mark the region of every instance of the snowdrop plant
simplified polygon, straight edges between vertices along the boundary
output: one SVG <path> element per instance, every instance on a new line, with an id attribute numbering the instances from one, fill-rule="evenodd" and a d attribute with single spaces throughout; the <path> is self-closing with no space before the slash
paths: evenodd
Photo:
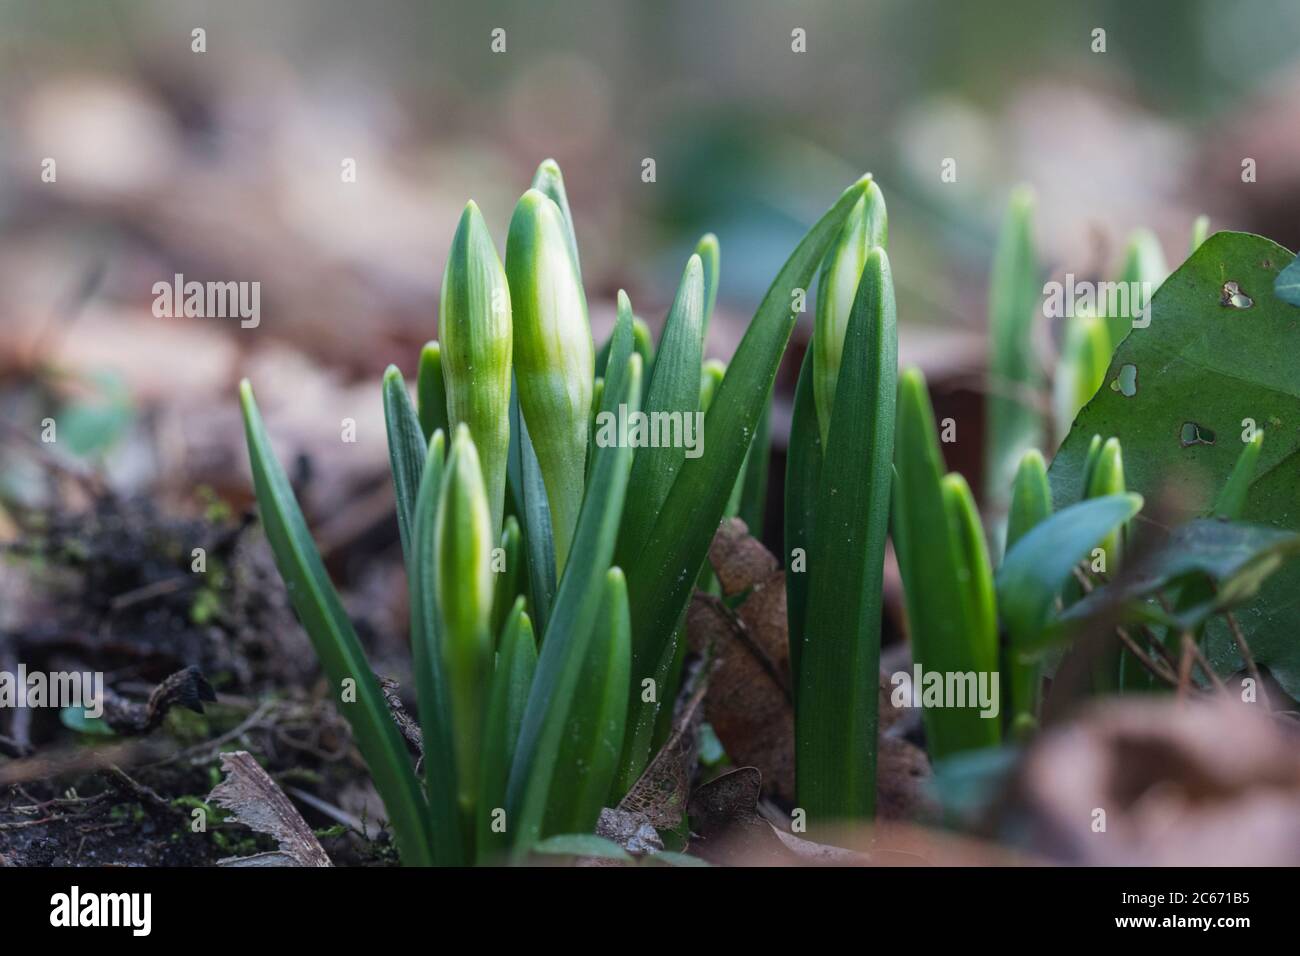
<path id="1" fill-rule="evenodd" d="M 622 292 L 613 333 L 597 354 L 591 339 L 574 227 L 559 166 L 547 160 L 517 205 L 508 230 L 503 264 L 477 206 L 467 205 L 453 240 L 441 291 L 441 338 L 421 350 L 414 402 L 399 370 L 389 367 L 382 388 L 397 514 L 410 591 L 412 664 L 424 744 L 420 780 L 272 448 L 249 382 L 240 391 L 257 500 L 278 569 L 380 793 L 403 863 L 453 865 L 523 857 L 547 836 L 592 833 L 602 807 L 614 805 L 646 769 L 681 667 L 684 615 L 715 531 L 726 514 L 762 512 L 769 396 L 804 291 L 822 266 L 836 287 L 834 327 L 842 357 L 828 393 L 841 409 L 830 425 L 825 480 L 846 491 L 821 515 L 828 544 L 845 527 L 847 540 L 817 566 L 810 603 L 815 622 L 833 624 L 829 598 L 846 586 L 861 598 L 858 614 L 805 641 L 807 709 L 801 714 L 801 783 L 830 816 L 868 811 L 874 787 L 857 778 L 843 801 L 834 794 L 842 772 L 857 774 L 874 755 L 874 717 L 857 697 L 874 668 L 885 519 L 894 386 L 894 317 L 879 190 L 868 176 L 849 187 L 804 238 L 775 278 L 729 365 L 703 361 L 703 337 L 717 293 L 720 257 L 716 236 L 705 236 L 689 259 L 658 344 Z M 687 455 L 683 447 L 600 441 L 597 423 L 621 412 L 703 414 L 702 456 Z M 841 748 L 830 734 L 851 712 L 852 744 Z M 857 429 L 863 415 L 875 416 L 865 459 Z M 855 659 L 846 680 L 835 658 L 847 648 Z"/>

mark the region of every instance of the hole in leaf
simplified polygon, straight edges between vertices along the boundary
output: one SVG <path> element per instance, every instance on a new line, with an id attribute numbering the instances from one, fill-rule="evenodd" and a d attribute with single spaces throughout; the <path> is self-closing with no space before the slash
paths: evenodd
<path id="1" fill-rule="evenodd" d="M 1215 433 L 1211 430 L 1193 422 L 1185 422 L 1181 428 L 1180 441 L 1183 447 L 1201 444 L 1211 445 L 1215 443 Z"/>
<path id="2" fill-rule="evenodd" d="M 1230 280 L 1223 284 L 1221 292 L 1221 306 L 1243 309 L 1250 308 L 1253 304 L 1253 299 L 1241 290 L 1239 285 L 1236 281 Z"/>
<path id="3" fill-rule="evenodd" d="M 1122 365 L 1116 377 L 1110 384 L 1111 389 L 1120 393 L 1126 397 L 1133 397 L 1137 392 L 1137 366 L 1130 363 Z"/>

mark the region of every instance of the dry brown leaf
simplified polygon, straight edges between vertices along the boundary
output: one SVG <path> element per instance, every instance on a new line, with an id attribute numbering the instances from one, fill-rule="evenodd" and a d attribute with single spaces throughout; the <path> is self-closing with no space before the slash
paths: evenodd
<path id="1" fill-rule="evenodd" d="M 698 732 L 702 717 L 702 706 L 709 684 L 709 675 L 701 670 L 690 676 L 674 717 L 672 731 L 664 745 L 651 761 L 641 776 L 619 803 L 618 810 L 644 816 L 652 826 L 662 829 L 675 829 L 684 817 L 697 758 Z"/>
<path id="2" fill-rule="evenodd" d="M 788 803 L 794 798 L 794 718 L 789 691 L 789 663 L 785 624 L 785 596 L 781 572 L 775 573 L 770 584 L 755 588 L 740 609 L 733 613 L 720 599 L 696 592 L 688 610 L 687 631 L 692 650 L 701 654 L 709 647 L 716 662 L 705 704 L 706 717 L 734 763 L 758 767 L 770 794 Z"/>
<path id="3" fill-rule="evenodd" d="M 748 865 L 777 865 L 791 863 L 792 854 L 777 837 L 775 828 L 761 817 L 758 808 L 763 782 L 759 770 L 753 767 L 743 767 L 723 774 L 698 788 L 691 796 L 689 806 L 692 834 L 691 853 L 717 865 L 729 865 L 741 860 Z"/>
<path id="4" fill-rule="evenodd" d="M 1220 698 L 1180 704 L 1170 699 L 1112 699 L 1043 734 L 1027 754 L 1018 779 L 1017 795 L 1005 812 L 1023 824 L 1027 816 L 1034 845 L 1049 856 L 1073 863 L 1105 865 L 1300 865 L 1300 732 L 1293 721 L 1266 714 L 1260 706 Z"/>
<path id="5" fill-rule="evenodd" d="M 218 861 L 219 866 L 293 866 L 330 867 L 332 863 L 311 829 L 280 788 L 246 750 L 222 754 L 222 769 L 228 775 L 209 794 L 208 801 L 231 811 L 233 820 L 274 838 L 280 850 L 243 857 L 225 858 Z"/>
<path id="6" fill-rule="evenodd" d="M 790 681 L 787 610 L 783 571 L 762 544 L 749 536 L 742 521 L 735 518 L 721 524 L 710 550 L 710 561 L 726 595 L 748 594 L 734 611 L 721 599 L 697 592 L 688 610 L 687 631 L 692 651 L 702 654 L 709 650 L 716 662 L 705 704 L 705 716 L 734 763 L 759 769 L 767 794 L 788 806 L 795 802 L 794 719 Z M 929 773 L 928 759 L 920 748 L 888 732 L 901 715 L 890 703 L 890 686 L 882 675 L 879 695 L 878 814 L 885 819 L 912 819 L 928 815 L 932 807 L 922 786 Z"/>
<path id="7" fill-rule="evenodd" d="M 731 596 L 739 594 L 765 580 L 780 567 L 776 559 L 759 541 L 750 536 L 744 522 L 737 518 L 730 518 L 721 523 L 710 546 L 708 560 L 716 575 L 724 595 Z"/>

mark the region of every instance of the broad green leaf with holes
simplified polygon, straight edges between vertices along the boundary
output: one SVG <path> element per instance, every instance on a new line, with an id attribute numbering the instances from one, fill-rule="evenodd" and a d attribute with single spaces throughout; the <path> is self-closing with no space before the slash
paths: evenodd
<path id="1" fill-rule="evenodd" d="M 1223 231 L 1207 239 L 1154 293 L 1148 328 L 1135 328 L 1114 353 L 1103 388 L 1079 414 L 1049 473 L 1058 507 L 1080 499 L 1080 477 L 1092 435 L 1117 436 L 1123 446 L 1126 487 L 1147 497 L 1149 511 L 1171 526 L 1209 513 L 1236 466 L 1245 442 L 1259 429 L 1267 432 L 1240 514 L 1242 522 L 1300 531 L 1300 363 L 1295 358 L 1300 339 L 1300 309 L 1277 297 L 1274 280 L 1293 261 L 1293 254 L 1264 237 Z M 1257 662 L 1271 671 L 1293 697 L 1300 696 L 1300 643 L 1295 626 L 1300 617 L 1300 563 L 1290 563 L 1264 582 L 1257 597 L 1236 612 Z M 1243 665 L 1224 621 L 1214 620 L 1206 627 L 1207 655 L 1221 673 L 1233 673 Z"/>

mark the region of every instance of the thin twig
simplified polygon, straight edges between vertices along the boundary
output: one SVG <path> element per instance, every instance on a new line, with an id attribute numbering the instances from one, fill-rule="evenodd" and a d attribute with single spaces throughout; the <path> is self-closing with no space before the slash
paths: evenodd
<path id="1" fill-rule="evenodd" d="M 1178 678 L 1158 661 L 1146 654 L 1122 627 L 1117 627 L 1116 630 L 1122 643 L 1151 674 L 1173 687 L 1178 687 Z"/>
<path id="2" fill-rule="evenodd" d="M 1191 682 L 1191 675 L 1193 658 L 1187 651 L 1187 646 L 1190 641 L 1188 634 L 1182 634 L 1183 651 L 1180 655 L 1179 662 L 1179 676 L 1177 698 L 1180 702 L 1185 701 Z"/>
<path id="3" fill-rule="evenodd" d="M 1212 668 L 1197 644 L 1191 632 L 1184 631 L 1182 637 L 1182 647 L 1184 655 L 1190 654 L 1202 671 L 1218 691 L 1226 693 L 1226 687 Z"/>
<path id="4" fill-rule="evenodd" d="M 1267 709 L 1271 711 L 1267 694 L 1264 689 L 1262 678 L 1251 650 L 1235 616 L 1231 611 L 1225 611 L 1224 616 L 1250 675 L 1255 682 L 1256 688 Z"/>

